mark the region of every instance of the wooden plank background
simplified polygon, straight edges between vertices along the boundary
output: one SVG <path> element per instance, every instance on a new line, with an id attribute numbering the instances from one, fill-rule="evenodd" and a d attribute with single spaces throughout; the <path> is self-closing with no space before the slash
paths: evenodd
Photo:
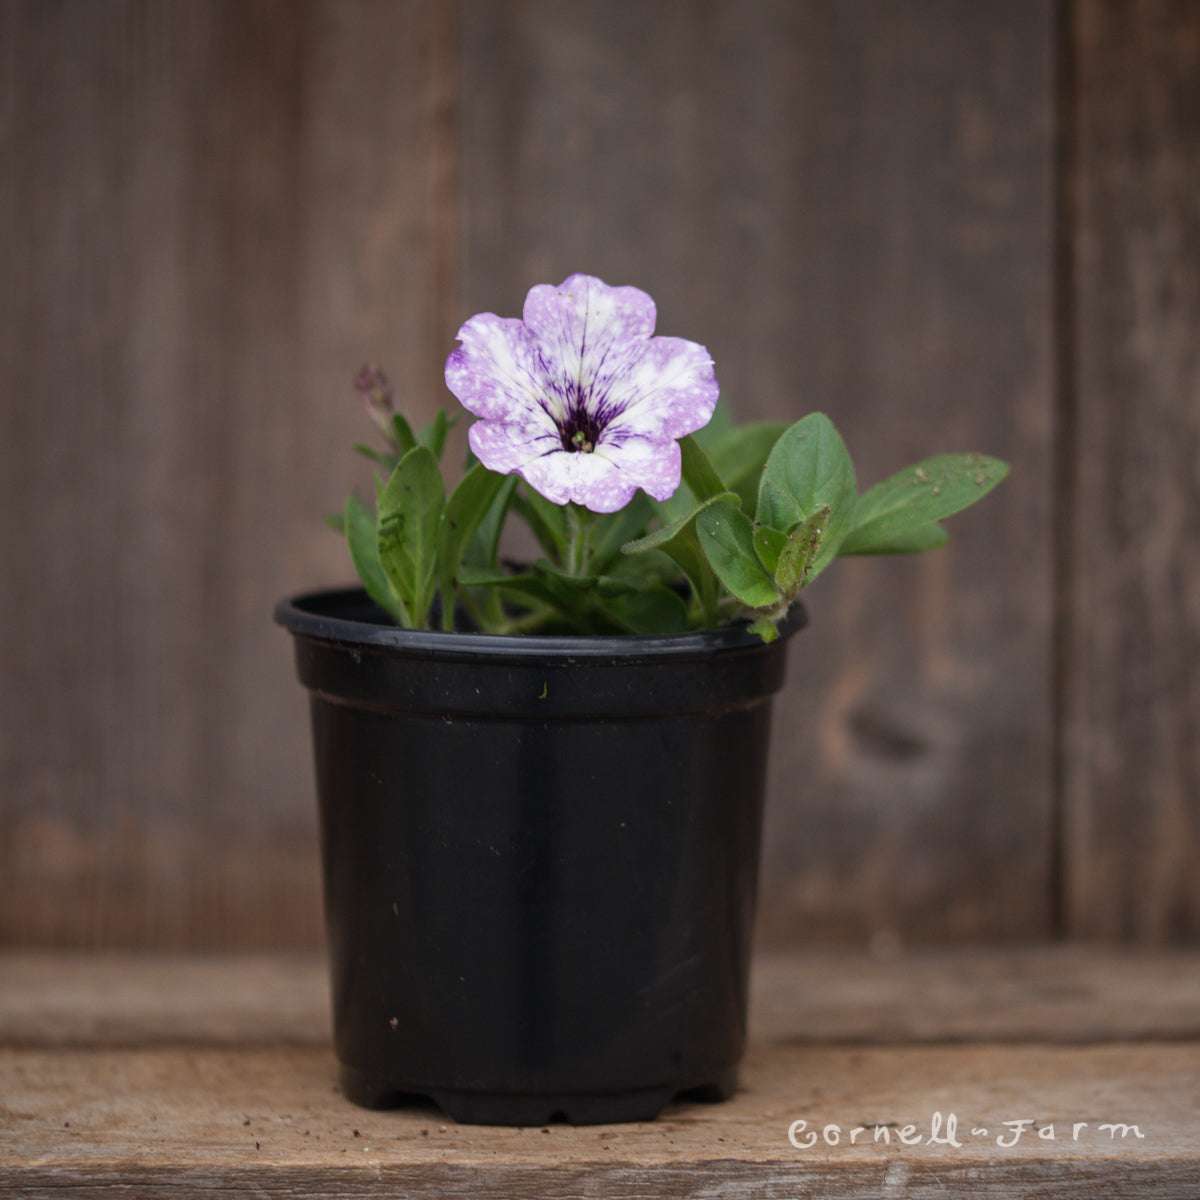
<path id="1" fill-rule="evenodd" d="M 583 269 L 654 293 L 662 331 L 706 341 L 740 416 L 786 418 L 824 408 L 842 428 L 866 483 L 935 449 L 977 448 L 1012 460 L 1013 476 L 988 504 L 956 521 L 950 549 L 918 560 L 840 563 L 811 590 L 812 627 L 792 647 L 791 680 L 778 705 L 760 914 L 766 941 L 1028 939 L 1080 934 L 1155 942 L 1200 934 L 1200 363 L 1200 8 L 1181 0 L 929 0 L 580 3 L 411 0 L 2 1 L 0 11 L 0 546 L 7 561 L 0 596 L 0 941 L 31 945 L 210 947 L 315 945 L 321 934 L 305 704 L 270 608 L 279 595 L 348 578 L 345 553 L 319 520 L 363 474 L 349 445 L 368 432 L 347 383 L 361 360 L 382 360 L 418 418 L 445 400 L 440 368 L 461 319 L 480 309 L 517 313 L 526 288 Z"/>
<path id="2" fill-rule="evenodd" d="M 1200 456 L 1200 6 L 1143 2 L 1083 5 L 1074 18 L 1072 224 L 1071 348 L 1075 363 L 1070 451 L 1076 469 L 1064 472 L 1063 547 L 1069 569 L 1062 580 L 1064 674 L 1064 900 L 1066 925 L 1089 937 L 1194 938 L 1200 933 Z"/>

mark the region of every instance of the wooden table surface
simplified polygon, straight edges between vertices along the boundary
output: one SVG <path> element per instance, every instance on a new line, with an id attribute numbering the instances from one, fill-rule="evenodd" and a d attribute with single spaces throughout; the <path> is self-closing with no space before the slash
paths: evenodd
<path id="1" fill-rule="evenodd" d="M 913 951 L 882 958 L 834 950 L 760 956 L 755 967 L 751 1040 L 738 1095 L 722 1105 L 676 1103 L 652 1123 L 595 1127 L 496 1128 L 456 1126 L 430 1104 L 377 1113 L 355 1108 L 340 1095 L 329 1039 L 324 963 L 318 956 L 213 957 L 0 954 L 0 1196 L 63 1197 L 119 1194 L 212 1197 L 259 1192 L 277 1196 L 550 1197 L 739 1196 L 1200 1196 L 1200 952 L 1118 952 L 1069 946 L 1019 950 Z"/>

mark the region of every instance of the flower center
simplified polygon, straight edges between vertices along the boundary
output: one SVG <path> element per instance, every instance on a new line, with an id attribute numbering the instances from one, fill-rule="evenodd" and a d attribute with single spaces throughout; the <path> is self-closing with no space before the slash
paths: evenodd
<path id="1" fill-rule="evenodd" d="M 573 405 L 559 425 L 559 431 L 563 449 L 569 452 L 593 453 L 603 427 L 582 405 Z"/>

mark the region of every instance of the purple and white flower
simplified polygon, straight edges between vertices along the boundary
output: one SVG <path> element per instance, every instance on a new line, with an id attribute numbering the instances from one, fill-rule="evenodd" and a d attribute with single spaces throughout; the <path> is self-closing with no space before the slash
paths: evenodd
<path id="1" fill-rule="evenodd" d="M 597 278 L 576 273 L 557 286 L 537 285 L 528 292 L 521 320 L 484 313 L 470 318 L 457 333 L 460 344 L 446 360 L 446 385 L 468 411 L 479 418 L 469 429 L 470 448 L 485 466 L 500 473 L 517 472 L 542 495 L 558 504 L 573 502 L 600 513 L 620 510 L 640 487 L 657 500 L 669 499 L 681 482 L 681 455 L 677 439 L 703 427 L 711 417 L 720 392 L 709 353 L 702 345 L 679 338 L 653 337 L 657 311 L 651 297 L 635 287 L 610 287 Z"/>

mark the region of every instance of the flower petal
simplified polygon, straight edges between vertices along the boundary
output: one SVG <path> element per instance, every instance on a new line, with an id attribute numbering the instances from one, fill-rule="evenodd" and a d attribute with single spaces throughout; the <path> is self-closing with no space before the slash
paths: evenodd
<path id="1" fill-rule="evenodd" d="M 529 290 L 524 307 L 524 323 L 538 343 L 549 377 L 557 415 L 563 416 L 572 403 L 581 403 L 594 413 L 598 411 L 592 401 L 595 379 L 619 376 L 636 363 L 653 332 L 657 312 L 652 297 L 635 287 L 611 287 L 595 277 L 577 274 L 569 277 L 560 286 L 540 285 Z"/>
<path id="2" fill-rule="evenodd" d="M 639 487 L 656 500 L 667 500 L 675 493 L 681 482 L 681 452 L 678 442 L 671 438 L 660 440 L 610 433 L 606 431 L 592 456 L 602 458 L 610 462 L 630 487 L 630 494 Z"/>
<path id="3" fill-rule="evenodd" d="M 615 348 L 642 344 L 650 339 L 656 323 L 656 306 L 648 294 L 634 287 L 611 287 L 598 278 L 577 274 L 569 277 L 559 286 L 539 285 L 529 290 L 523 312 L 524 323 L 539 343 L 547 357 L 562 363 L 565 374 L 576 379 L 589 378 Z"/>
<path id="4" fill-rule="evenodd" d="M 711 357 L 703 345 L 680 338 L 656 337 L 646 344 L 639 361 L 607 385 L 607 403 L 613 413 L 606 426 L 651 439 L 678 438 L 702 428 L 710 420 L 720 393 Z"/>
<path id="5" fill-rule="evenodd" d="M 561 440 L 553 423 L 546 415 L 539 412 L 542 421 L 531 418 L 527 423 L 478 421 L 468 429 L 468 442 L 474 454 L 488 469 L 504 474 L 519 470 L 532 459 L 543 456 L 552 451 L 561 451 Z"/>
<path id="6" fill-rule="evenodd" d="M 471 317 L 460 329 L 457 336 L 461 344 L 448 357 L 444 373 L 447 386 L 469 412 L 486 420 L 512 420 L 515 414 L 542 409 L 545 369 L 539 358 L 537 346 L 521 320 L 501 318 L 489 312 Z"/>
<path id="7" fill-rule="evenodd" d="M 563 504 L 572 501 L 598 513 L 616 512 L 632 499 L 638 485 L 604 456 L 594 453 L 575 453 L 560 450 L 529 461 L 519 469 L 523 478 L 541 494 L 554 503 Z"/>

